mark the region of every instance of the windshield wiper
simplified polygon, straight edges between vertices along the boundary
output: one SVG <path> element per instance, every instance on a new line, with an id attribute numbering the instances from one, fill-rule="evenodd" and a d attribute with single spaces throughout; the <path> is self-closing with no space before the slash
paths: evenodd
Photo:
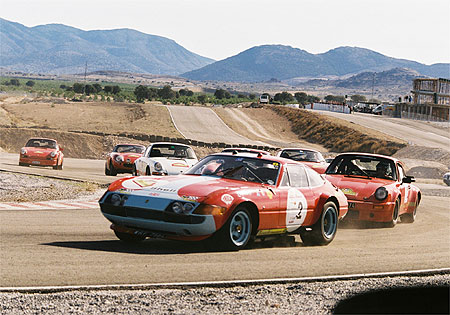
<path id="1" fill-rule="evenodd" d="M 372 179 L 371 178 L 368 174 L 346 174 L 345 177 L 352 177 L 356 178 L 363 177 L 368 179 Z"/>

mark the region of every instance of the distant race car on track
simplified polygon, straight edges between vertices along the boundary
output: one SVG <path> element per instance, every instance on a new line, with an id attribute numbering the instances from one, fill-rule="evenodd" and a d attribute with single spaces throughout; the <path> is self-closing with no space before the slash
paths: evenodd
<path id="1" fill-rule="evenodd" d="M 419 188 L 411 184 L 415 178 L 406 175 L 403 164 L 397 159 L 387 156 L 364 153 L 345 153 L 337 156 L 332 162 L 326 171 L 325 177 L 332 183 L 341 189 L 347 197 L 349 205 L 349 212 L 346 219 L 350 219 L 379 222 L 383 222 L 388 227 L 392 227 L 396 225 L 401 217 L 402 222 L 413 223 L 416 218 L 416 214 L 421 198 L 421 193 Z"/>
<path id="2" fill-rule="evenodd" d="M 175 175 L 184 172 L 197 162 L 198 160 L 193 150 L 190 146 L 177 143 L 161 142 L 151 144 L 147 147 L 142 157 L 138 158 L 135 162 L 133 168 L 133 175 Z"/>
<path id="3" fill-rule="evenodd" d="M 317 172 L 323 174 L 327 168 L 329 164 L 325 160 L 320 152 L 315 150 L 310 149 L 294 148 L 285 148 L 278 152 L 277 156 L 290 159 L 306 164 Z"/>
<path id="4" fill-rule="evenodd" d="M 227 153 L 225 152 L 236 153 L 248 153 L 255 154 L 270 155 L 270 152 L 263 150 L 256 149 L 250 148 L 245 148 L 237 147 L 235 148 L 227 148 L 222 151 L 222 152 Z"/>
<path id="5" fill-rule="evenodd" d="M 134 163 L 137 158 L 141 157 L 145 149 L 145 146 L 137 144 L 119 144 L 114 147 L 112 152 L 108 155 L 105 164 L 105 175 L 111 176 L 115 176 L 119 173 L 132 173 Z"/>
<path id="6" fill-rule="evenodd" d="M 282 234 L 299 234 L 306 245 L 327 245 L 335 238 L 339 219 L 347 214 L 347 200 L 342 192 L 310 168 L 300 163 L 268 155 L 217 153 L 204 158 L 185 173 L 175 176 L 148 176 L 130 177 L 118 180 L 112 183 L 99 202 L 103 215 L 112 223 L 111 227 L 119 239 L 130 242 L 143 241 L 146 237 L 196 241 L 211 238 L 211 244 L 217 247 L 236 250 L 245 247 L 250 240 L 256 237 L 269 237 Z"/>
<path id="7" fill-rule="evenodd" d="M 51 166 L 55 169 L 62 170 L 63 168 L 63 161 L 64 155 L 62 152 L 64 148 L 60 147 L 56 140 L 44 138 L 32 138 L 27 141 L 25 146 L 21 148 L 19 160 L 19 165 L 24 166 L 34 165 L 39 166 Z"/>

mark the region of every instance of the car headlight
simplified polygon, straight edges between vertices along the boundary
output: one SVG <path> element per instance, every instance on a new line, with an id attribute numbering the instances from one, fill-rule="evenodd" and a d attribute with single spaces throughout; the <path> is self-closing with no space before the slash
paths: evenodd
<path id="1" fill-rule="evenodd" d="M 57 154 L 56 151 L 52 151 L 50 154 L 50 155 L 53 159 Z"/>
<path id="2" fill-rule="evenodd" d="M 27 152 L 25 148 L 21 148 L 21 151 L 20 151 L 22 155 L 28 154 L 27 153 Z"/>
<path id="3" fill-rule="evenodd" d="M 160 162 L 156 162 L 154 165 L 155 172 L 156 171 L 161 172 L 163 169 L 162 164 Z"/>
<path id="4" fill-rule="evenodd" d="M 172 203 L 170 207 L 171 211 L 177 214 L 191 214 L 194 208 L 195 208 L 194 204 L 190 203 L 184 203 L 177 201 L 173 203 Z"/>
<path id="5" fill-rule="evenodd" d="M 113 158 L 118 162 L 123 162 L 124 161 L 123 156 L 119 155 L 117 155 Z"/>
<path id="6" fill-rule="evenodd" d="M 388 192 L 386 188 L 384 187 L 379 187 L 375 192 L 375 198 L 379 200 L 383 200 L 387 198 L 388 194 Z"/>
<path id="7" fill-rule="evenodd" d="M 122 199 L 120 195 L 118 194 L 112 194 L 111 197 L 111 204 L 115 206 L 119 206 L 121 202 Z"/>

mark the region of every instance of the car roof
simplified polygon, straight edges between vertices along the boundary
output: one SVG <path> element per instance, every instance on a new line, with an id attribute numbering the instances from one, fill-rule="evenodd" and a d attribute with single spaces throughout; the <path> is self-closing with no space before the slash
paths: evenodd
<path id="1" fill-rule="evenodd" d="M 401 161 L 396 158 L 389 156 L 378 154 L 369 153 L 355 152 L 345 152 L 347 153 L 342 153 L 337 155 L 336 158 L 340 156 L 349 156 L 353 155 L 364 156 L 376 157 L 383 158 L 391 160 L 395 162 L 399 162 L 399 163 L 403 164 Z"/>
<path id="2" fill-rule="evenodd" d="M 270 155 L 270 152 L 264 150 L 249 148 L 236 147 L 232 147 L 230 148 L 226 148 L 221 152 L 230 152 L 235 150 L 235 151 L 239 152 L 256 153 L 261 153 L 265 155 Z"/>
<path id="3" fill-rule="evenodd" d="M 306 148 L 301 148 L 295 147 L 297 148 L 283 148 L 279 151 L 290 150 L 295 150 L 310 151 L 320 153 L 320 151 L 314 149 Z"/>
<path id="4" fill-rule="evenodd" d="M 145 147 L 145 145 L 140 144 L 124 143 L 120 143 L 115 145 L 116 146 L 140 146 Z"/>
<path id="5" fill-rule="evenodd" d="M 293 164 L 306 166 L 303 163 L 289 159 L 284 158 L 271 155 L 263 155 L 256 157 L 254 154 L 250 153 L 240 153 L 234 154 L 231 152 L 222 152 L 218 153 L 214 153 L 207 156 L 228 156 L 241 157 L 258 158 L 258 157 L 262 159 L 271 161 L 276 162 L 280 162 L 283 164 Z"/>
<path id="6" fill-rule="evenodd" d="M 153 142 L 155 143 L 150 143 L 149 146 L 158 145 L 178 145 L 183 146 L 190 147 L 189 145 L 180 143 L 172 142 Z"/>
<path id="7" fill-rule="evenodd" d="M 57 142 L 57 140 L 49 138 L 45 138 L 37 137 L 35 138 L 31 138 L 27 140 L 27 142 L 31 140 L 39 140 L 52 141 Z"/>

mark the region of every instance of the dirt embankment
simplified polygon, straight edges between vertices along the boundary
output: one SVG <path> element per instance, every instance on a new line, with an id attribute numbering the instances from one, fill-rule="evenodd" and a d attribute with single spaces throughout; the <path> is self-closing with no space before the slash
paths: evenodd
<path id="1" fill-rule="evenodd" d="M 332 151 L 337 152 L 361 152 L 374 153 L 387 155 L 391 155 L 407 145 L 405 143 L 390 141 L 372 137 L 359 131 L 323 118 L 316 114 L 303 110 L 288 108 L 280 106 L 272 106 L 271 108 L 279 115 L 287 118 L 291 124 L 292 131 L 301 139 L 320 144 Z"/>

